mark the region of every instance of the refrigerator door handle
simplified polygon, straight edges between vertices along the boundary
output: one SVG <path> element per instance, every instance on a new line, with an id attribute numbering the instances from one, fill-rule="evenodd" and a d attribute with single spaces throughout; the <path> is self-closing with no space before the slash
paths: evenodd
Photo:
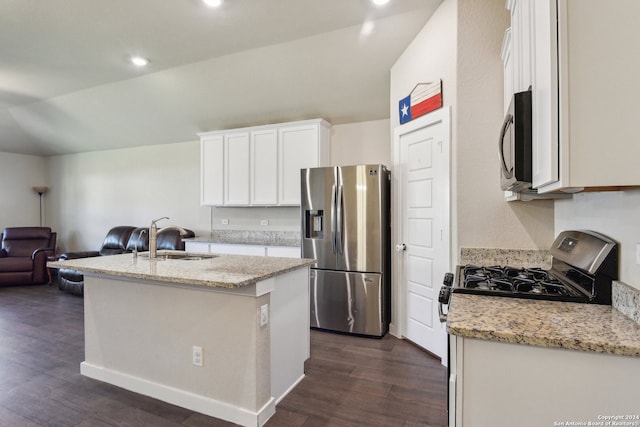
<path id="1" fill-rule="evenodd" d="M 342 184 L 338 187 L 337 206 L 336 212 L 337 210 L 336 239 L 336 245 L 337 253 L 342 254 L 343 252 L 343 240 L 342 236 L 343 232 L 343 219 L 343 186 Z"/>
<path id="2" fill-rule="evenodd" d="M 336 186 L 332 184 L 331 197 L 331 215 L 330 219 L 331 225 L 331 232 L 332 250 L 335 254 L 337 249 L 336 244 Z"/>

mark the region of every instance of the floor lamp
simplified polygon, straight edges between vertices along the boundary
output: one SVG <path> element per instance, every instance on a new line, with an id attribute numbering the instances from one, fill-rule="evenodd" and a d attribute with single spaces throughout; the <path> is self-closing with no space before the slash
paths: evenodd
<path id="1" fill-rule="evenodd" d="M 40 186 L 42 187 L 33 187 L 33 190 L 37 193 L 38 193 L 40 201 L 39 209 L 40 219 L 40 224 L 41 228 L 43 225 L 42 204 L 42 196 L 47 192 L 49 188 L 45 186 Z"/>

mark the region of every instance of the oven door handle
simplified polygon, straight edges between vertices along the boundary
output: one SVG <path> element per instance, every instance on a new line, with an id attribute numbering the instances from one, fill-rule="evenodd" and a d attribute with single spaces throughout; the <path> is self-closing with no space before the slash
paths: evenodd
<path id="1" fill-rule="evenodd" d="M 445 323 L 447 321 L 447 317 L 448 313 L 445 313 L 443 310 L 443 303 L 439 303 L 439 319 L 441 323 Z"/>
<path id="2" fill-rule="evenodd" d="M 441 287 L 438 298 L 439 304 L 439 318 L 441 323 L 446 322 L 448 313 L 448 311 L 445 313 L 443 309 L 444 305 L 449 303 L 450 298 L 451 294 L 451 287 L 446 285 Z"/>

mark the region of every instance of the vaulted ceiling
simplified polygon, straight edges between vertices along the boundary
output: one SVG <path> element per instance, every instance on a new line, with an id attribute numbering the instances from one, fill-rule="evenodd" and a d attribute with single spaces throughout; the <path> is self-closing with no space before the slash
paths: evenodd
<path id="1" fill-rule="evenodd" d="M 382 119 L 389 116 L 389 69 L 423 26 L 442 0 L 393 0 L 381 8 L 366 0 L 227 0 L 217 9 L 206 8 L 199 0 L 55 0 L 5 0 L 0 3 L 0 152 L 51 155 L 196 140 L 196 132 L 319 117 L 336 124 Z M 134 53 L 151 59 L 147 68 L 134 68 L 127 60 Z"/>

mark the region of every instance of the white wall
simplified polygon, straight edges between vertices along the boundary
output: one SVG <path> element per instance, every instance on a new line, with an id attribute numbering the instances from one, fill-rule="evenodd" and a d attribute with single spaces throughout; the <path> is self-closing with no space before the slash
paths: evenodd
<path id="1" fill-rule="evenodd" d="M 530 249 L 548 248 L 554 238 L 552 202 L 505 202 L 499 186 L 499 165 L 497 151 L 497 139 L 503 116 L 503 77 L 500 51 L 504 31 L 509 25 L 509 15 L 502 0 L 445 0 L 424 28 L 391 69 L 391 127 L 398 126 L 398 101 L 409 94 L 416 83 L 443 79 L 443 104 L 452 106 L 452 127 L 451 132 L 452 184 L 452 241 L 453 263 L 456 263 L 460 247 L 488 247 Z"/>
<path id="2" fill-rule="evenodd" d="M 336 125 L 332 127 L 331 138 L 330 161 L 332 165 L 338 166 L 360 164 L 382 164 L 390 168 L 392 167 L 391 160 L 391 148 L 389 132 L 390 126 L 388 118 L 382 120 Z"/>
<path id="3" fill-rule="evenodd" d="M 417 83 L 435 81 L 442 78 L 442 87 L 443 105 L 451 107 L 451 123 L 456 123 L 457 73 L 456 48 L 458 34 L 457 23 L 458 5 L 456 0 L 445 0 L 432 16 L 425 26 L 408 47 L 391 69 L 390 110 L 391 135 L 393 135 L 393 129 L 399 126 L 399 101 L 409 95 Z M 451 148 L 452 170 L 455 170 L 456 137 L 457 133 L 456 127 L 452 125 L 451 134 Z M 455 214 L 452 209 L 452 237 L 451 252 L 455 254 L 455 229 L 454 222 Z M 454 172 L 451 177 L 453 210 L 456 206 L 454 197 L 457 179 Z M 392 271 L 400 271 L 400 267 L 396 263 L 398 257 L 393 257 Z M 395 235 L 396 230 L 392 228 L 392 242 L 402 241 L 401 237 Z M 392 206 L 398 206 L 395 191 L 392 195 Z M 397 319 L 392 322 L 397 324 Z"/>
<path id="4" fill-rule="evenodd" d="M 500 189 L 497 141 L 503 117 L 503 69 L 500 53 L 504 32 L 511 23 L 503 0 L 488 1 L 458 0 L 458 49 L 457 136 L 457 163 L 455 173 L 457 177 L 456 214 L 459 247 L 487 247 L 533 249 L 550 247 L 554 237 L 553 220 L 553 202 L 546 201 L 506 203 Z"/>
<path id="5" fill-rule="evenodd" d="M 636 244 L 640 243 L 640 190 L 632 191 L 624 191 L 593 193 L 578 193 L 573 195 L 573 199 L 556 201 L 555 214 L 555 222 L 556 234 L 566 229 L 586 229 L 599 232 L 617 241 L 620 245 L 620 280 L 640 290 L 640 266 L 636 264 Z"/>
<path id="6" fill-rule="evenodd" d="M 210 210 L 199 205 L 199 143 L 195 141 L 182 143 L 49 157 L 51 190 L 48 198 L 52 225 L 59 232 L 58 241 L 63 250 L 98 250 L 109 228 L 119 225 L 149 226 L 152 219 L 168 216 L 171 220 L 164 220 L 159 225 L 177 224 L 201 233 L 210 229 Z"/>
<path id="7" fill-rule="evenodd" d="M 39 206 L 40 202 L 38 194 L 33 191 L 33 186 L 50 186 L 47 180 L 47 163 L 44 157 L 0 152 L 0 198 L 2 209 L 0 209 L 0 231 L 7 227 L 26 226 L 40 226 Z M 43 225 L 49 226 L 46 207 L 49 194 L 44 194 L 42 199 L 43 209 Z"/>

